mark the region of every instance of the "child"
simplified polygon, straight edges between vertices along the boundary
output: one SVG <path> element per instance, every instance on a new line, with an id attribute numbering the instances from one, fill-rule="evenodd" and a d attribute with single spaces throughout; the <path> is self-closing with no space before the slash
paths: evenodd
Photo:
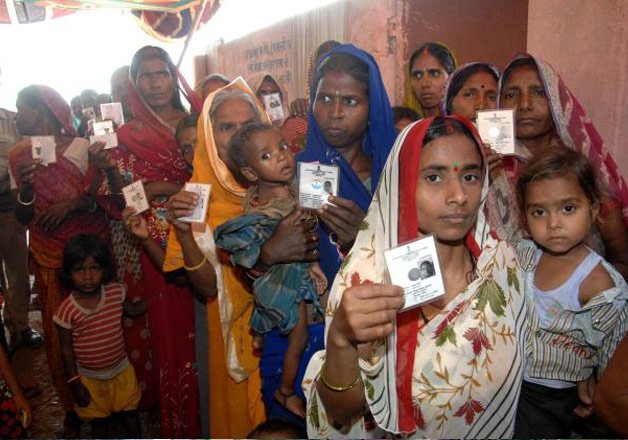
<path id="1" fill-rule="evenodd" d="M 114 273 L 112 261 L 107 245 L 96 236 L 78 235 L 70 239 L 64 249 L 61 282 L 73 291 L 61 304 L 53 317 L 57 325 L 67 382 L 76 405 L 76 412 L 82 420 L 91 421 L 93 438 L 102 438 L 107 436 L 109 425 L 113 415 L 118 415 L 127 433 L 127 437 L 140 438 L 139 420 L 136 411 L 141 394 L 134 370 L 127 357 L 122 330 L 122 314 L 131 317 L 141 316 L 147 309 L 144 301 L 132 303 L 126 297 L 126 286 L 112 281 Z"/>
<path id="2" fill-rule="evenodd" d="M 600 209 L 601 193 L 593 166 L 584 155 L 573 150 L 554 147 L 532 158 L 523 169 L 517 185 L 517 193 L 530 235 L 535 242 L 525 241 L 518 244 L 518 254 L 521 266 L 526 273 L 524 279 L 526 293 L 534 309 L 532 324 L 531 351 L 528 356 L 518 410 L 514 436 L 520 438 L 552 438 L 569 436 L 577 416 L 589 415 L 592 401 L 590 385 L 601 374 L 626 331 L 628 319 L 628 287 L 620 274 L 607 262 L 585 244 Z M 588 408 L 579 405 L 579 398 Z"/>
<path id="3" fill-rule="evenodd" d="M 191 113 L 183 118 L 177 125 L 175 136 L 177 140 L 182 155 L 186 163 L 189 172 L 192 173 L 193 161 L 197 138 L 197 126 L 199 115 L 198 113 Z"/>
<path id="4" fill-rule="evenodd" d="M 216 245 L 232 253 L 230 261 L 251 270 L 258 259 L 261 246 L 272 234 L 277 224 L 296 209 L 296 198 L 292 185 L 296 170 L 294 155 L 289 149 L 279 130 L 271 125 L 255 123 L 246 125 L 228 143 L 230 166 L 234 174 L 250 184 L 245 201 L 245 214 L 227 222 L 216 229 Z M 289 264 L 275 264 L 253 283 L 255 307 L 249 323 L 256 334 L 263 334 L 275 328 L 288 335 L 288 347 L 283 362 L 283 372 L 280 386 L 274 395 L 279 403 L 298 416 L 305 418 L 304 402 L 293 392 L 300 359 L 307 343 L 307 325 L 305 301 L 312 302 L 321 314 L 317 293 L 322 294 L 327 284 L 325 276 L 317 263 L 297 262 Z M 260 338 L 256 338 L 255 348 L 261 348 Z"/>

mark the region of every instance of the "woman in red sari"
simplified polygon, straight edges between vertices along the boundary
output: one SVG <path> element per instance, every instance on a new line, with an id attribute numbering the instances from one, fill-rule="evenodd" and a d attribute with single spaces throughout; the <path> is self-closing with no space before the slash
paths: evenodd
<path id="1" fill-rule="evenodd" d="M 79 422 L 73 411 L 73 403 L 67 387 L 55 325 L 52 318 L 57 307 L 69 292 L 60 285 L 58 275 L 62 260 L 63 247 L 69 238 L 78 234 L 96 234 L 104 236 L 107 230 L 105 219 L 88 192 L 89 183 L 86 178 L 88 162 L 88 141 L 78 137 L 72 125 L 70 107 L 57 92 L 48 87 L 32 85 L 20 91 L 17 100 L 17 125 L 21 134 L 27 136 L 54 136 L 56 162 L 43 165 L 40 160 L 32 158 L 32 141 L 28 137 L 14 146 L 9 154 L 11 172 L 16 182 L 18 193 L 16 215 L 20 222 L 30 227 L 30 251 L 32 255 L 32 269 L 41 303 L 45 350 L 53 383 L 59 395 L 61 404 L 66 411 L 65 436 L 71 435 L 71 429 L 76 429 Z"/>
<path id="2" fill-rule="evenodd" d="M 131 360 L 137 370 L 152 374 L 157 384 L 156 390 L 150 390 L 150 374 L 138 378 L 148 397 L 155 398 L 152 392 L 156 391 L 161 417 L 161 437 L 175 438 L 200 436 L 197 378 L 195 363 L 193 299 L 190 288 L 165 275 L 150 258 L 142 244 L 130 237 L 119 220 L 124 203 L 120 195 L 123 186 L 142 179 L 151 208 L 140 214 L 146 219 L 152 240 L 165 249 L 169 231 L 164 205 L 169 196 L 179 191 L 189 175 L 175 139 L 175 127 L 186 114 L 180 98 L 179 80 L 194 111 L 200 109 L 193 93 L 185 83 L 166 52 L 157 47 L 145 46 L 136 53 L 131 64 L 128 99 L 134 118 L 117 131 L 119 148 L 104 151 L 95 143 L 92 149 L 107 177 L 100 191 L 111 218 L 113 241 L 119 268 L 118 276 L 128 285 L 130 297 L 142 297 L 148 302 L 147 324 L 127 328 L 126 339 Z M 144 406 L 151 402 L 145 399 Z"/>

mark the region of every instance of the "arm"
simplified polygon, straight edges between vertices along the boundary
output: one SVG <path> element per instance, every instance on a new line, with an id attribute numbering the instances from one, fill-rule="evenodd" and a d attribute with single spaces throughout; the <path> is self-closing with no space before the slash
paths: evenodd
<path id="1" fill-rule="evenodd" d="M 150 235 L 147 222 L 143 216 L 135 214 L 135 209 L 132 207 L 127 207 L 121 213 L 124 224 L 127 230 L 139 240 L 140 240 L 154 265 L 161 270 L 162 269 L 165 257 L 165 251 L 154 241 Z"/>
<path id="2" fill-rule="evenodd" d="M 28 225 L 33 220 L 35 212 L 35 198 L 33 184 L 35 174 L 39 163 L 33 159 L 29 159 L 17 165 L 17 176 L 14 178 L 19 182 L 18 186 L 19 188 L 16 193 L 17 201 L 15 212 L 16 218 L 21 224 Z"/>
<path id="3" fill-rule="evenodd" d="M 93 212 L 97 207 L 94 200 L 91 195 L 87 194 L 84 196 L 76 199 L 64 200 L 56 203 L 50 206 L 39 214 L 35 219 L 38 225 L 47 231 L 51 231 L 58 227 L 68 216 L 78 212 Z"/>
<path id="4" fill-rule="evenodd" d="M 117 195 L 114 201 L 117 207 L 121 210 L 125 207 L 125 201 L 122 195 L 122 189 L 124 186 L 124 182 L 118 168 L 115 160 L 112 156 L 109 150 L 104 149 L 106 143 L 102 142 L 96 142 L 90 145 L 89 150 L 89 160 L 98 171 L 98 177 L 100 174 L 100 170 L 104 170 L 109 183 L 111 193 Z M 92 184 L 92 194 L 95 196 L 98 190 L 99 178 L 95 178 L 95 183 Z"/>
<path id="5" fill-rule="evenodd" d="M 76 404 L 81 407 L 89 405 L 91 398 L 89 392 L 84 386 L 79 379 L 72 379 L 78 376 L 73 347 L 71 331 L 57 324 L 56 324 L 64 368 L 71 393 Z"/>
<path id="6" fill-rule="evenodd" d="M 621 273 L 624 278 L 628 280 L 628 232 L 623 217 L 620 204 L 612 203 L 612 207 L 605 212 L 600 213 L 599 231 L 606 251 L 605 259 L 609 262 Z"/>
<path id="7" fill-rule="evenodd" d="M 597 386 L 593 401 L 595 409 L 601 419 L 622 437 L 628 437 L 628 419 L 625 414 L 628 414 L 628 374 L 625 373 L 628 371 L 628 334 L 623 339 L 620 344 L 603 373 Z"/>
<path id="8" fill-rule="evenodd" d="M 10 389 L 16 404 L 19 411 L 25 411 L 28 415 L 29 420 L 32 415 L 31 407 L 25 398 L 17 381 L 12 371 L 9 360 L 2 346 L 0 346 L 0 371 L 9 388 Z"/>

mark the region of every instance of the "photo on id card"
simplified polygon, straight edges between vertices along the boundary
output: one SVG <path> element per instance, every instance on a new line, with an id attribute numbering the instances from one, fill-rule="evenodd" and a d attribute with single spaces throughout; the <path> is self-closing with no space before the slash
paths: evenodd
<path id="1" fill-rule="evenodd" d="M 430 302 L 443 296 L 445 291 L 435 245 L 435 238 L 431 235 L 398 246 L 385 252 L 385 258 L 391 283 L 404 289 L 405 304 L 402 310 L 406 310 L 413 307 Z"/>
<path id="2" fill-rule="evenodd" d="M 303 208 L 314 209 L 319 209 L 324 203 L 328 203 L 327 199 L 330 195 L 337 196 L 339 189 L 339 167 L 335 165 L 326 165 L 314 162 L 299 162 L 298 168 L 299 206 Z"/>

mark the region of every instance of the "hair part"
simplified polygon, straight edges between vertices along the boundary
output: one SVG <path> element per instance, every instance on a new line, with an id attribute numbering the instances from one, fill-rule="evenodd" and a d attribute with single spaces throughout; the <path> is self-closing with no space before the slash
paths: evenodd
<path id="1" fill-rule="evenodd" d="M 463 123 L 456 119 L 436 116 L 428 128 L 424 136 L 422 147 L 424 147 L 431 142 L 439 138 L 453 135 L 454 134 L 459 133 L 472 140 L 480 152 L 480 146 L 475 137 L 468 127 Z"/>
<path id="2" fill-rule="evenodd" d="M 424 53 L 428 53 L 436 58 L 444 69 L 449 75 L 455 71 L 457 64 L 454 56 L 447 46 L 441 43 L 435 42 L 428 42 L 423 44 L 413 52 L 409 61 L 408 70 L 411 75 L 415 60 Z"/>
<path id="3" fill-rule="evenodd" d="M 524 66 L 528 66 L 532 67 L 538 71 L 538 67 L 534 59 L 530 57 L 522 57 L 524 58 L 519 58 L 510 63 L 504 71 L 502 75 L 501 81 L 502 85 L 505 84 L 510 74 L 515 70 L 519 68 Z"/>
<path id="4" fill-rule="evenodd" d="M 497 83 L 499 79 L 499 75 L 492 69 L 488 66 L 483 64 L 474 64 L 461 71 L 454 77 L 449 86 L 447 93 L 445 110 L 448 115 L 452 113 L 452 105 L 453 101 L 467 81 L 474 75 L 479 72 L 484 72 L 492 75 Z"/>
<path id="5" fill-rule="evenodd" d="M 337 52 L 331 54 L 318 64 L 313 77 L 312 86 L 317 90 L 320 80 L 330 72 L 343 72 L 351 76 L 361 85 L 368 95 L 369 87 L 369 69 L 368 65 L 356 57 L 350 54 Z"/>
<path id="6" fill-rule="evenodd" d="M 526 209 L 526 193 L 530 183 L 550 179 L 571 176 L 575 177 L 577 182 L 592 205 L 599 205 L 604 195 L 604 191 L 599 182 L 595 168 L 590 160 L 583 154 L 575 150 L 564 147 L 554 146 L 545 149 L 540 153 L 535 155 L 525 164 L 518 178 L 516 190 L 518 203 L 522 214 Z"/>
<path id="7" fill-rule="evenodd" d="M 105 242 L 96 235 L 90 235 L 82 234 L 71 237 L 67 242 L 64 248 L 62 266 L 60 272 L 60 279 L 63 286 L 69 289 L 74 288 L 72 277 L 72 272 L 75 267 L 85 261 L 88 257 L 92 257 L 95 262 L 103 268 L 103 278 L 102 283 L 106 284 L 114 279 L 114 268 L 112 259 L 109 248 Z"/>

